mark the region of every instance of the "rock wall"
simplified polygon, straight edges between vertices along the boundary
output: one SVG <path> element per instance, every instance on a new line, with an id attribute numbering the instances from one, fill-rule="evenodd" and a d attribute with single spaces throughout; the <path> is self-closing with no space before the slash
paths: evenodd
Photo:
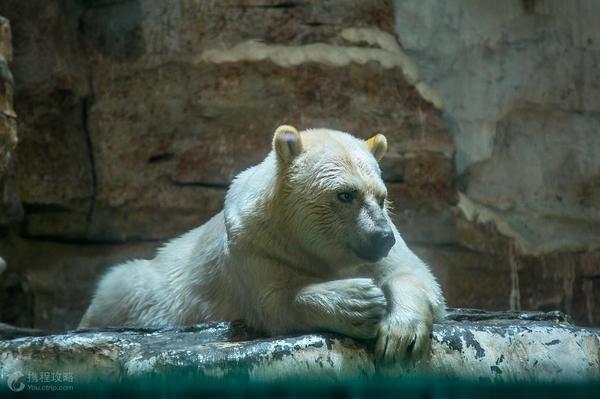
<path id="1" fill-rule="evenodd" d="M 0 16 L 0 229 L 13 222 L 19 219 L 20 214 L 20 210 L 17 198 L 14 192 L 12 177 L 13 171 L 13 153 L 17 143 L 16 120 L 16 115 L 13 106 L 13 100 L 14 82 L 10 67 L 13 57 L 11 34 L 11 30 L 9 22 L 5 17 Z"/>
<path id="2" fill-rule="evenodd" d="M 511 307 L 546 308 L 559 304 L 581 321 L 594 324 L 599 322 L 598 291 L 600 232 L 600 117 L 598 113 L 600 94 L 600 30 L 593 17 L 600 12 L 600 4 L 594 1 L 518 0 L 499 2 L 485 0 L 480 2 L 395 1 L 396 29 L 400 43 L 410 57 L 419 65 L 422 77 L 444 101 L 444 115 L 456 148 L 455 167 L 461 219 L 460 244 L 473 250 L 504 255 L 504 268 L 511 270 Z M 507 239 L 500 243 L 485 230 L 474 233 L 474 224 L 484 224 Z"/>
<path id="3" fill-rule="evenodd" d="M 553 93 L 561 70 L 541 62 L 571 43 L 561 39 L 543 46 L 549 54 L 534 51 L 536 41 L 505 38 L 518 30 L 507 21 L 516 20 L 524 35 L 540 35 L 556 24 L 567 33 L 569 20 L 553 19 L 554 8 L 537 18 L 539 1 L 532 10 L 517 3 L 493 6 L 502 10 L 479 19 L 488 9 L 471 3 L 444 4 L 442 13 L 434 3 L 377 1 L 178 1 L 164 2 L 87 0 L 31 1 L 4 0 L 0 10 L 13 26 L 15 101 L 20 142 L 16 154 L 16 188 L 26 214 L 0 242 L 0 252 L 13 272 L 19 272 L 32 294 L 30 325 L 41 328 L 62 329 L 75 326 L 86 306 L 98 276 L 112 263 L 138 256 L 150 257 L 159 243 L 205 221 L 221 208 L 224 192 L 235 174 L 266 156 L 274 127 L 287 122 L 302 128 L 321 126 L 347 130 L 367 138 L 375 132 L 384 132 L 392 145 L 382 167 L 395 208 L 394 218 L 402 234 L 438 275 L 451 305 L 493 308 L 564 309 L 584 324 L 600 324 L 600 253 L 594 249 L 597 200 L 592 184 L 586 202 L 578 205 L 568 176 L 584 178 L 596 169 L 593 112 L 572 108 L 569 119 L 545 108 L 556 106 L 543 93 Z M 503 53 L 488 48 L 483 28 L 492 29 L 502 51 L 512 53 L 529 44 L 544 69 L 538 70 L 537 85 L 519 65 L 509 69 Z M 567 222 L 564 245 L 558 245 L 540 215 Z M 535 186 L 546 200 L 562 186 L 568 187 L 563 206 L 535 205 Z M 535 106 L 509 95 L 516 79 L 541 98 Z M 512 219 L 535 231 L 536 244 L 523 239 Z M 574 163 L 544 168 L 554 154 L 572 158 Z M 491 202 L 507 198 L 517 205 L 497 208 Z M 497 141 L 483 127 L 496 124 Z M 583 95 L 582 86 L 573 86 L 571 97 Z M 516 220 L 525 208 L 533 218 Z M 521 156 L 527 160 L 519 168 L 512 160 Z M 570 68 L 574 56 L 559 63 Z M 534 175 L 516 178 L 521 170 Z M 475 32 L 462 32 L 463 23 Z"/>
<path id="4" fill-rule="evenodd" d="M 14 175 L 14 153 L 17 142 L 17 122 L 13 104 L 14 79 L 10 69 L 13 58 L 10 22 L 0 15 L 0 240 L 6 237 L 9 224 L 18 223 L 22 216 L 22 210 L 17 196 L 15 192 Z M 0 320 L 12 323 L 30 325 L 33 319 L 32 296 L 27 283 L 20 272 L 14 268 L 7 270 L 6 262 L 3 258 L 4 253 L 0 250 Z"/>
<path id="5" fill-rule="evenodd" d="M 459 206 L 469 216 L 489 219 L 506 235 L 514 239 L 520 251 L 533 254 L 547 253 L 554 250 L 594 250 L 600 247 L 598 228 L 600 221 L 600 138 L 598 134 L 600 102 L 600 31 L 593 17 L 600 12 L 600 4 L 595 1 L 580 0 L 569 2 L 556 0 L 512 1 L 500 3 L 494 1 L 447 3 L 439 4 L 434 0 L 422 2 L 396 1 L 396 26 L 401 44 L 421 68 L 423 79 L 431 84 L 444 100 L 446 116 L 456 147 L 456 167 L 463 197 Z"/>

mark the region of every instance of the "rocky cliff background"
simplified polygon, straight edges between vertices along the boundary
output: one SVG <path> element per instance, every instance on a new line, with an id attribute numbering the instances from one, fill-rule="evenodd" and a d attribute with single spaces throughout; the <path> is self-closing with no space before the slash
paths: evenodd
<path id="1" fill-rule="evenodd" d="M 136 257 L 150 257 L 162 242 L 206 221 L 221 208 L 224 194 L 234 174 L 266 156 L 274 127 L 286 122 L 304 128 L 323 126 L 350 131 L 365 138 L 376 132 L 384 132 L 392 145 L 382 167 L 394 205 L 396 223 L 411 247 L 433 267 L 451 306 L 568 311 L 579 324 L 600 326 L 600 25 L 600 3 L 593 0 L 428 1 L 286 1 L 264 0 L 242 1 L 47 0 L 3 0 L 0 8 L 0 106 L 0 255 L 7 263 L 0 275 L 0 322 L 57 330 L 75 327 L 89 301 L 97 279 L 111 264 Z"/>

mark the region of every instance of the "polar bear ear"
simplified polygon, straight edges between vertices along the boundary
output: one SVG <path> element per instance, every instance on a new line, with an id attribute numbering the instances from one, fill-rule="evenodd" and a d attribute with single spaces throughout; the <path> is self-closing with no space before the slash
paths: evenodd
<path id="1" fill-rule="evenodd" d="M 381 160 L 387 151 L 388 146 L 387 144 L 387 140 L 383 134 L 377 134 L 365 141 L 369 150 L 374 156 L 378 161 Z"/>
<path id="2" fill-rule="evenodd" d="M 286 125 L 282 125 L 277 128 L 274 134 L 273 143 L 273 147 L 280 159 L 286 163 L 291 161 L 303 151 L 303 147 L 300 134 L 297 129 L 292 126 Z"/>

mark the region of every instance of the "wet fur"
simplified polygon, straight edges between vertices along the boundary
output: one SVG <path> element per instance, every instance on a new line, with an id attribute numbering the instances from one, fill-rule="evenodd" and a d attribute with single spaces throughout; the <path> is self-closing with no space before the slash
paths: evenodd
<path id="1" fill-rule="evenodd" d="M 444 317 L 445 302 L 438 284 L 426 265 L 407 247 L 388 215 L 387 204 L 377 210 L 375 204 L 385 192 L 377 161 L 388 146 L 384 137 L 365 142 L 345 133 L 324 129 L 316 129 L 287 136 L 281 144 L 275 136 L 273 150 L 263 162 L 239 174 L 227 193 L 224 209 L 205 224 L 167 243 L 152 260 L 137 260 L 114 266 L 101 280 L 91 304 L 80 323 L 80 327 L 186 325 L 214 320 L 245 320 L 250 326 L 273 335 L 323 330 L 338 332 L 357 338 L 376 339 L 376 353 L 383 361 L 420 357 L 428 352 L 432 323 Z M 361 244 L 364 234 L 375 223 L 390 223 L 397 241 L 386 257 L 374 263 L 364 262 L 348 249 Z M 360 218 L 335 202 L 334 191 L 344 184 L 358 184 L 364 192 L 364 209 L 360 209 Z"/>

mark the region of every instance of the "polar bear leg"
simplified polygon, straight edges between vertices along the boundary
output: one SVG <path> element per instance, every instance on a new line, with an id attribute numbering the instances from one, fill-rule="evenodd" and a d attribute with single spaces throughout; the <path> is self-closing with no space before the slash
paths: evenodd
<path id="1" fill-rule="evenodd" d="M 79 324 L 79 328 L 85 328 L 109 326 L 141 326 L 145 325 L 143 318 L 154 301 L 151 300 L 153 291 L 157 288 L 153 272 L 149 266 L 150 260 L 135 260 L 114 267 L 103 277 L 99 284 L 91 304 Z"/>

